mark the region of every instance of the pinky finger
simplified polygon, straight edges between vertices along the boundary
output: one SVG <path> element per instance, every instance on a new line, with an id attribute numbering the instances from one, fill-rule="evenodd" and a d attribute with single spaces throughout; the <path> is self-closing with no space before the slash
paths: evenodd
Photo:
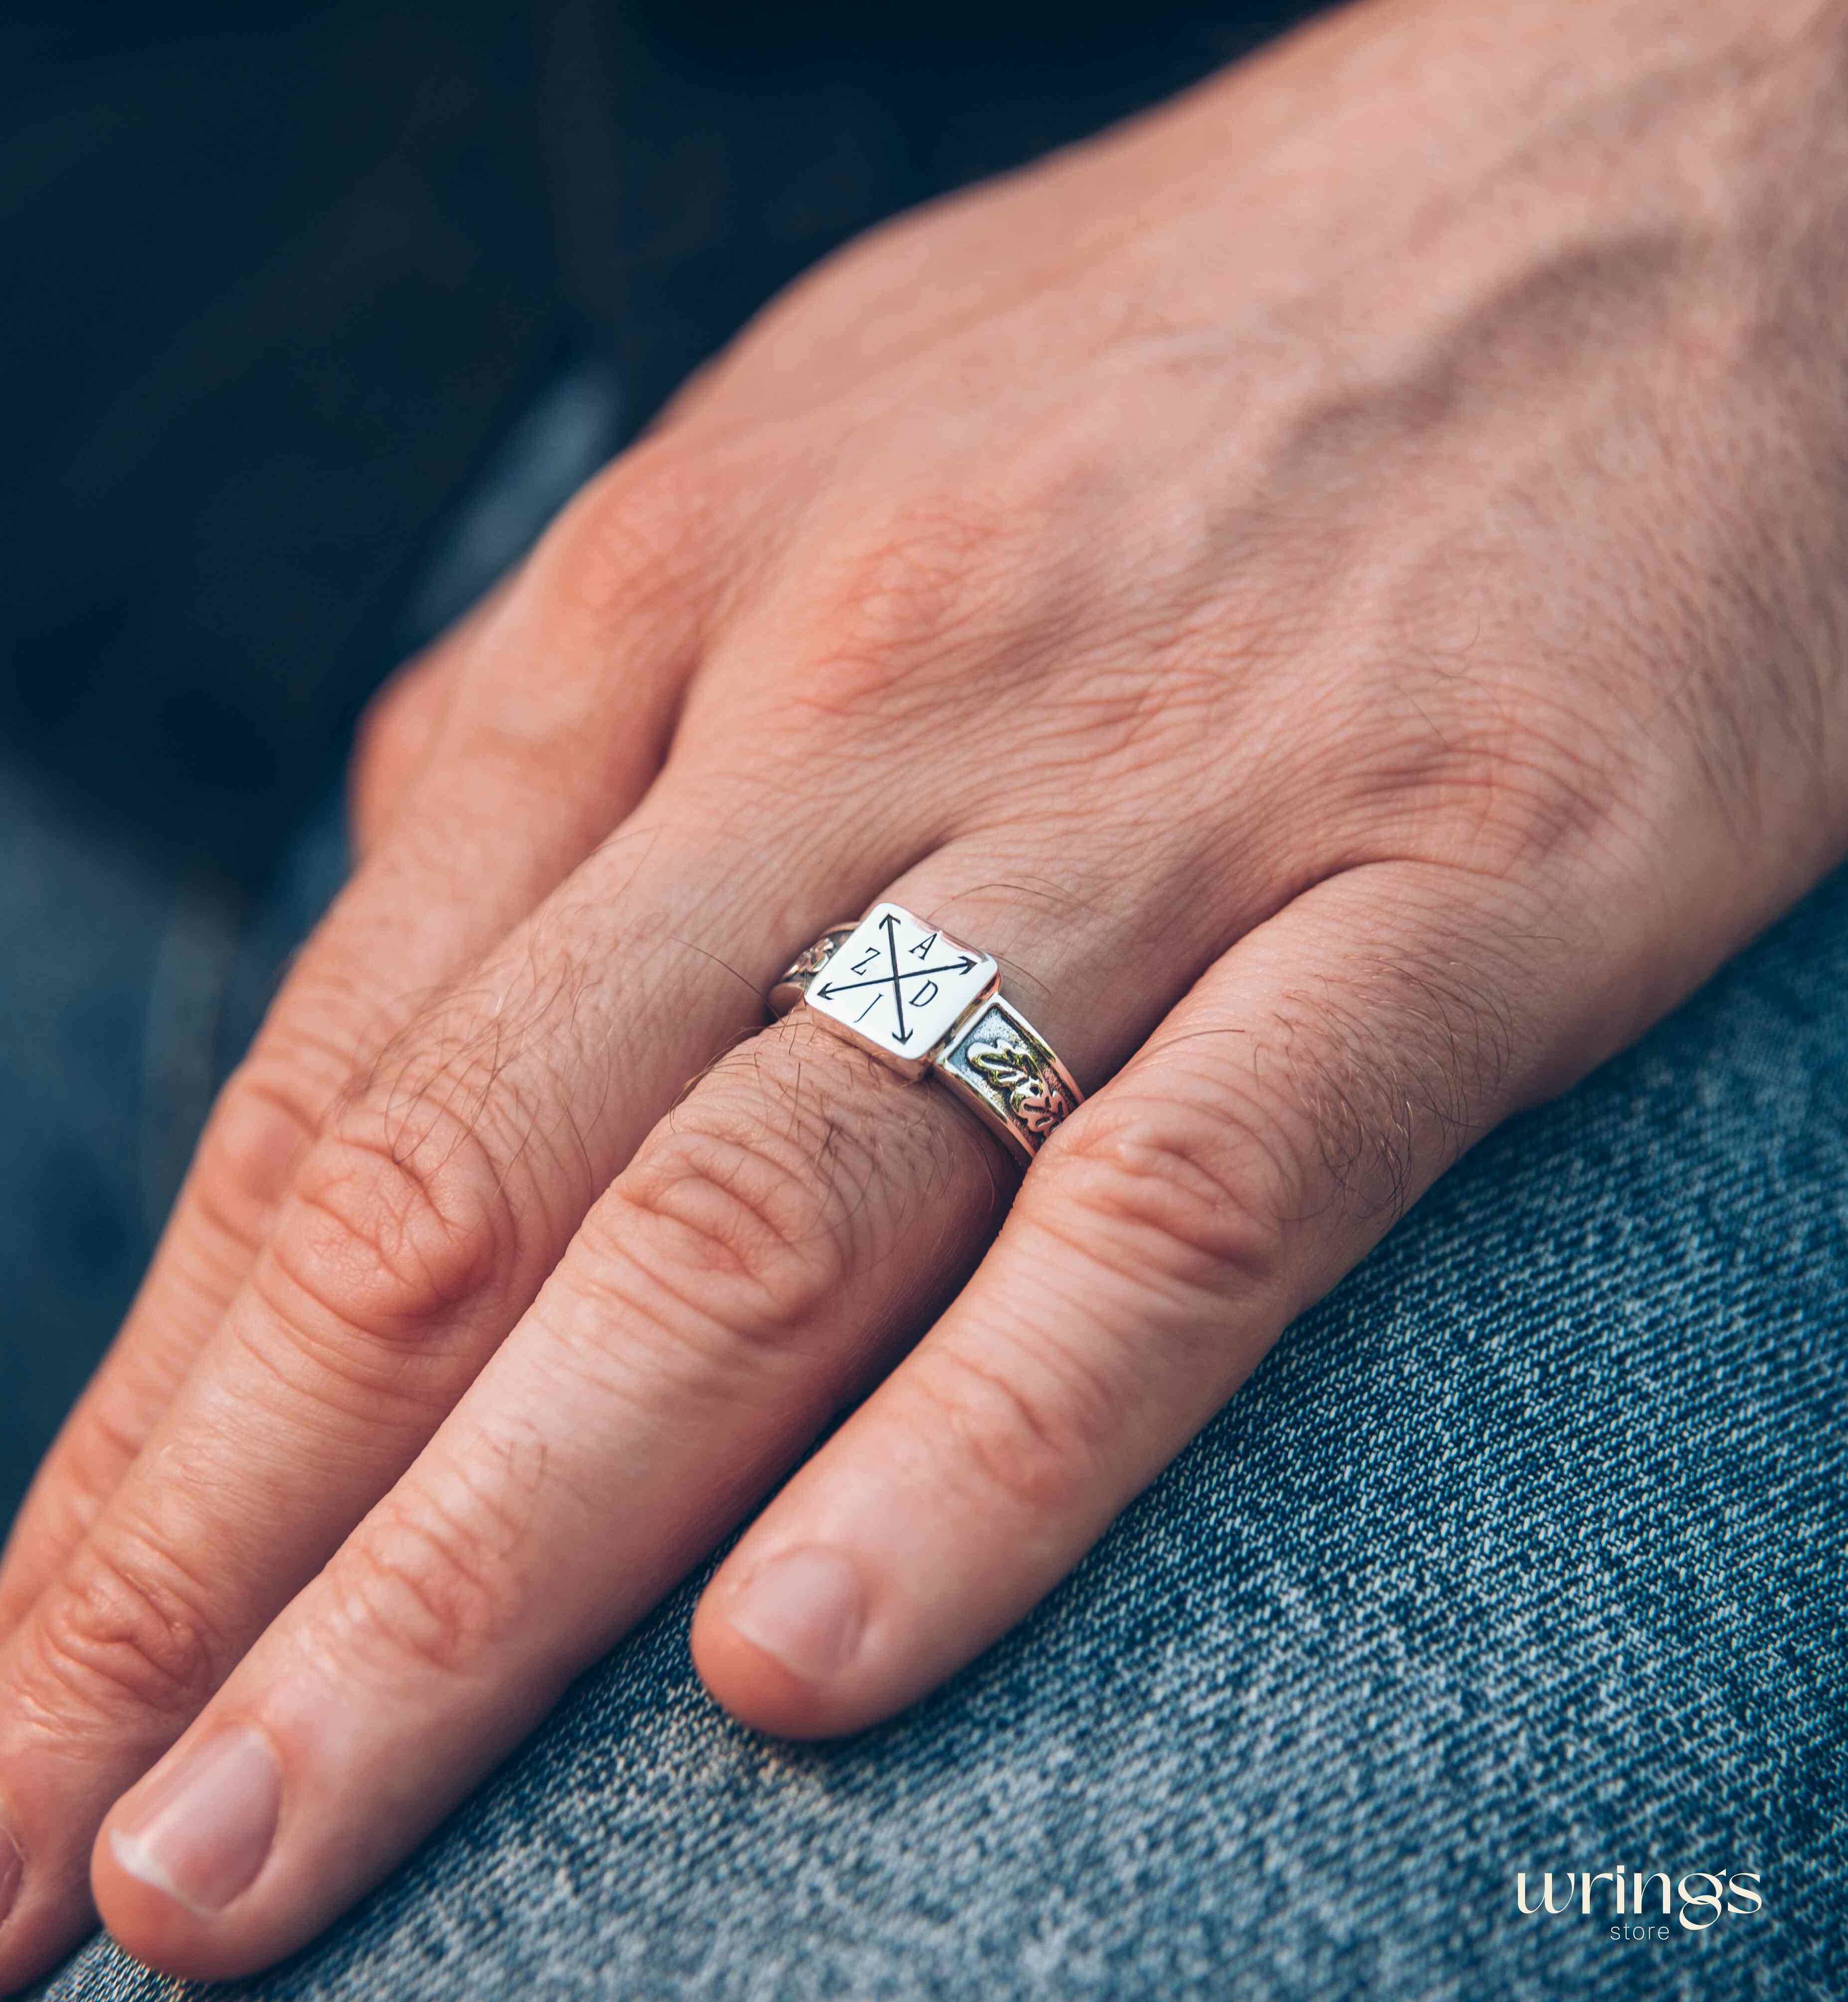
<path id="1" fill-rule="evenodd" d="M 696 1664 L 717 1700 L 747 1722 L 788 1735 L 825 1735 L 862 1728 L 925 1694 L 1021 1618 L 1239 1386 L 1288 1320 L 1330 1287 L 1477 1135 L 1596 1059 L 1594 979 L 1546 985 L 1560 942 L 1512 930 L 1508 887 L 1423 864 L 1389 863 L 1355 870 L 1307 893 L 1228 953 L 1176 1008 L 1133 1062 L 1068 1121 L 1034 1165 L 1003 1230 L 967 1289 L 909 1359 L 789 1485 L 743 1540 L 704 1595 L 692 1631 Z"/>

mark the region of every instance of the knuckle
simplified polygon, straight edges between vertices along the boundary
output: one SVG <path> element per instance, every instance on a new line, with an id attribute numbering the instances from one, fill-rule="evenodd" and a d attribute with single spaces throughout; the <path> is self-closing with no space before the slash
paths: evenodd
<path id="1" fill-rule="evenodd" d="M 1464 685 L 1421 686 L 1417 705 L 1390 700 L 1382 713 L 1400 718 L 1396 728 L 1374 731 L 1375 747 L 1365 761 L 1349 760 L 1350 773 L 1369 786 L 1393 835 L 1412 835 L 1414 851 L 1434 838 L 1449 852 L 1461 837 L 1471 863 L 1492 873 L 1529 870 L 1547 858 L 1606 838 L 1618 801 L 1632 786 L 1635 766 L 1616 717 L 1585 699 L 1581 691 L 1555 691 L 1536 683 L 1511 651 L 1499 673 L 1480 672 Z"/>
<path id="2" fill-rule="evenodd" d="M 238 1069 L 225 1086 L 201 1139 L 194 1179 L 194 1195 L 218 1229 L 248 1250 L 260 1243 L 295 1168 L 312 1144 L 319 1122 L 289 1071 L 253 1056 Z"/>
<path id="3" fill-rule="evenodd" d="M 785 1341 L 811 1323 L 839 1285 L 848 1259 L 835 1204 L 813 1186 L 803 1165 L 769 1135 L 677 1125 L 650 1142 L 614 1188 L 622 1210 L 615 1224 L 631 1262 L 639 1249 L 656 1282 L 684 1306 L 713 1318 L 733 1338 Z"/>
<path id="4" fill-rule="evenodd" d="M 369 774 L 382 768 L 396 768 L 420 745 L 426 735 L 426 689 L 422 676 L 431 670 L 413 664 L 395 673 L 365 705 L 355 726 L 350 764 L 356 780 L 363 783 Z"/>
<path id="5" fill-rule="evenodd" d="M 1031 1517 L 1058 1519 L 1079 1508 L 1093 1487 L 1111 1439 L 1119 1429 L 1123 1395 L 1069 1352 L 1041 1345 L 1032 1352 L 995 1350 L 981 1356 L 950 1346 L 922 1350 L 913 1363 L 915 1386 L 932 1407 L 933 1418 L 954 1440 L 959 1461 L 985 1495 L 996 1495 Z"/>
<path id="6" fill-rule="evenodd" d="M 225 1663 L 221 1641 L 204 1610 L 202 1589 L 171 1556 L 150 1542 L 115 1542 L 106 1547 L 89 1545 L 77 1554 L 32 1628 L 27 1682 L 45 1692 L 39 1707 L 48 1714 L 63 1714 L 74 1699 L 85 1711 L 111 1712 L 124 1707 L 166 1715 L 187 1715 L 202 1704 L 219 1683 Z"/>
<path id="7" fill-rule="evenodd" d="M 790 674 L 791 699 L 829 718 L 852 718 L 873 707 L 888 722 L 938 713 L 944 693 L 943 674 L 919 671 L 975 650 L 986 657 L 997 651 L 1023 614 L 1007 609 L 1011 594 L 1029 595 L 1036 569 L 1018 560 L 1020 525 L 998 503 L 980 493 L 942 490 L 909 500 L 845 539 L 815 565 L 807 601 L 811 609 Z"/>
<path id="8" fill-rule="evenodd" d="M 342 1664 L 362 1662 L 395 1669 L 408 1665 L 452 1677 L 468 1674 L 519 1628 L 530 1610 L 523 1533 L 499 1512 L 442 1505 L 427 1493 L 412 1503 L 386 1502 L 355 1533 L 326 1576 L 332 1609 L 326 1643 Z"/>
<path id="9" fill-rule="evenodd" d="M 399 670 L 368 703 L 356 725 L 348 767 L 347 804 L 356 837 L 364 845 L 377 835 L 395 810 L 435 737 L 444 689 L 452 680 L 449 648 L 439 648 Z"/>
<path id="10" fill-rule="evenodd" d="M 533 558 L 528 576 L 553 611 L 582 613 L 599 624 L 615 616 L 630 622 L 655 601 L 676 598 L 692 573 L 696 552 L 710 556 L 710 539 L 720 518 L 724 480 L 678 439 L 661 438 L 638 443 L 586 484 L 548 532 Z"/>
<path id="11" fill-rule="evenodd" d="M 1625 786 L 1617 752 L 1576 717 L 1561 717 L 1555 726 L 1537 718 L 1525 725 L 1492 755 L 1479 758 L 1464 770 L 1459 783 L 1474 807 L 1469 818 L 1473 855 L 1494 868 L 1527 865 L 1602 837 Z"/>
<path id="12" fill-rule="evenodd" d="M 713 1321 L 730 1338 L 782 1344 L 798 1337 L 834 1303 L 847 1276 L 870 1260 L 894 1225 L 893 1208 L 904 1201 L 903 1175 L 887 1169 L 884 1141 L 866 1137 L 877 1123 L 842 1117 L 839 1088 L 814 1076 L 826 1066 L 787 1066 L 756 1045 L 727 1060 L 652 1135 L 612 1191 L 617 1200 L 598 1238 L 695 1314 Z M 928 1163 L 934 1150 L 924 1143 L 913 1159 Z"/>
<path id="13" fill-rule="evenodd" d="M 490 1283 L 511 1257 L 514 1216 L 494 1159 L 477 1125 L 426 1097 L 418 1113 L 402 1121 L 378 1104 L 362 1104 L 345 1111 L 305 1162 L 289 1208 L 270 1244 L 269 1261 L 309 1301 L 342 1326 L 379 1341 L 415 1341 L 461 1303 Z"/>
<path id="14" fill-rule="evenodd" d="M 1229 1280 L 1252 1291 L 1265 1291 L 1278 1282 L 1285 1264 L 1290 1219 L 1299 1209 L 1299 1181 L 1281 1141 L 1255 1111 L 1242 1116 L 1226 1103 L 1189 1106 L 1168 1097 L 1140 1100 L 1120 1086 L 1117 1093 L 1085 1107 L 1055 1137 L 1030 1212 L 1038 1225 L 1079 1244 L 1084 1255 L 1134 1279 L 1156 1276 L 1222 1287 Z"/>
<path id="15" fill-rule="evenodd" d="M 46 1463 L 46 1472 L 55 1475 L 55 1488 L 47 1486 L 47 1493 L 54 1493 L 71 1530 L 85 1534 L 124 1472 L 140 1454 L 157 1413 L 148 1406 L 135 1407 L 110 1385 L 97 1386 L 82 1407 L 80 1415 Z"/>

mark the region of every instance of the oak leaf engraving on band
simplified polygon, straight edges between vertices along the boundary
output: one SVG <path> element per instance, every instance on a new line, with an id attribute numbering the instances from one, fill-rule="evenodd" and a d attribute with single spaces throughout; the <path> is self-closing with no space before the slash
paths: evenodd
<path id="1" fill-rule="evenodd" d="M 1017 1037 L 1005 1036 L 969 1054 L 967 1062 L 1005 1096 L 1009 1115 L 1029 1132 L 1042 1139 L 1072 1110 L 1070 1097 L 1055 1072 Z"/>

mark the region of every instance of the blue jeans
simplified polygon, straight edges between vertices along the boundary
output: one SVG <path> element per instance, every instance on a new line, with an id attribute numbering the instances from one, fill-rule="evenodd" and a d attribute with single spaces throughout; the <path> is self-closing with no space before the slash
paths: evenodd
<path id="1" fill-rule="evenodd" d="M 293 1963 L 221 1992 L 251 1997 L 470 2002 L 472 1998 L 1822 1998 L 1848 1993 L 1843 1649 L 1848 1232 L 1848 874 L 1844 873 L 1637 1048 L 1557 1104 L 1495 1133 L 1277 1348 L 1250 1383 L 1033 1617 L 947 1688 L 892 1724 L 837 1746 L 777 1744 L 731 1724 L 702 1693 L 687 1656 L 691 1584 L 579 1685 L 545 1730 L 374 1896 Z M 47 2002 L 163 2002 L 182 1992 L 95 1942 L 41 1990 Z"/>

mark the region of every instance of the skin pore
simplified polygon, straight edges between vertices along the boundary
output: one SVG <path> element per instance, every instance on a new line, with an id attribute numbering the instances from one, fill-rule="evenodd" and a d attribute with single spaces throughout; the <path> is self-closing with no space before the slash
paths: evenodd
<path id="1" fill-rule="evenodd" d="M 877 232 L 793 288 L 566 513 L 523 568 L 387 695 L 362 742 L 353 793 L 362 860 L 220 1104 L 130 1321 L 40 1473 L 0 1569 L 0 1987 L 30 1979 L 101 1916 L 133 1953 L 183 1975 L 235 1976 L 298 1948 L 380 1878 L 724 1534 L 761 1510 L 703 1598 L 692 1645 L 713 1694 L 747 1723 L 797 1735 L 853 1731 L 915 1700 L 1026 1613 L 1241 1382 L 1268 1346 L 1475 1138 L 1627 1044 L 1848 853 L 1843 647 L 1848 452 L 1848 11 L 1838 4 L 1384 1 L 1341 12 L 1122 131 Z M 1090 1093 L 1023 1181 L 956 1104 L 797 1022 L 762 1027 L 762 990 L 821 927 L 887 897 L 984 949 Z"/>

